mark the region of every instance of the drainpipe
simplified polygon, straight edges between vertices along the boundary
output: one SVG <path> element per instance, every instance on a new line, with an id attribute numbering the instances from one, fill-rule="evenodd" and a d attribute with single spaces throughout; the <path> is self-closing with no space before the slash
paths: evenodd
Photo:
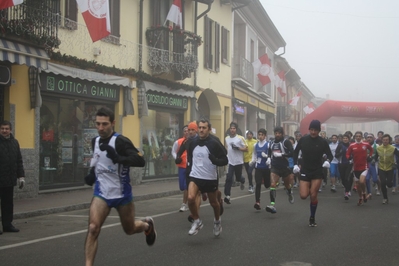
<path id="1" fill-rule="evenodd" d="M 194 22 L 194 34 L 197 35 L 198 20 L 205 15 L 211 10 L 211 7 L 212 3 L 208 4 L 208 8 L 200 15 L 197 18 L 198 8 L 198 3 L 199 2 L 195 1 L 195 16 L 196 18 Z M 194 71 L 194 87 L 197 87 L 197 71 Z M 196 98 L 193 98 L 191 102 L 192 106 L 196 106 Z M 195 120 L 198 118 L 194 116 L 193 112 L 191 112 L 191 120 Z M 197 56 L 198 58 L 198 45 L 195 49 L 195 53 Z M 192 110 L 194 110 L 193 107 Z"/>
<path id="2" fill-rule="evenodd" d="M 140 13 L 139 16 L 139 71 L 142 71 L 142 56 L 143 34 L 143 1 L 145 0 L 140 0 L 139 13 Z"/>

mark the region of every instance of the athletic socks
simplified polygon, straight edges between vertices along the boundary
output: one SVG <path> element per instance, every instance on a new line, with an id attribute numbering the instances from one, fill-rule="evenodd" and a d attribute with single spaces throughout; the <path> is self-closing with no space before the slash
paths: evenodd
<path id="1" fill-rule="evenodd" d="M 315 217 L 315 215 L 317 207 L 318 201 L 314 201 L 316 202 L 311 202 L 310 205 L 310 211 L 311 215 L 309 216 L 314 217 Z"/>
<path id="2" fill-rule="evenodd" d="M 273 204 L 275 202 L 276 194 L 276 189 L 271 187 L 270 190 L 270 200 Z"/>

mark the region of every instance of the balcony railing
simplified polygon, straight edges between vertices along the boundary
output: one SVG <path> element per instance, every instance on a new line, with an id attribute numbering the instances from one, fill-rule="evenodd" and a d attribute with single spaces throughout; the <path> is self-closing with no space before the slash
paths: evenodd
<path id="1" fill-rule="evenodd" d="M 40 46 L 48 50 L 57 47 L 60 43 L 58 36 L 58 23 L 59 18 L 58 14 L 60 2 L 56 0 L 26 0 L 23 4 L 17 5 L 0 11 L 0 36 L 6 36 L 10 39 L 13 39 Z"/>
<path id="2" fill-rule="evenodd" d="M 175 72 L 175 78 L 181 80 L 189 77 L 191 73 L 197 70 L 198 66 L 197 48 L 201 43 L 201 37 L 191 32 L 179 29 L 163 26 L 153 27 L 147 29 L 146 33 L 147 43 L 149 47 L 147 62 L 153 73 L 154 74 L 168 73 Z"/>
<path id="3" fill-rule="evenodd" d="M 238 82 L 240 78 L 241 79 L 244 80 L 246 84 L 252 86 L 253 88 L 254 74 L 254 70 L 251 62 L 250 62 L 241 56 L 237 56 L 235 59 L 235 62 L 233 70 L 233 79 L 237 80 Z"/>

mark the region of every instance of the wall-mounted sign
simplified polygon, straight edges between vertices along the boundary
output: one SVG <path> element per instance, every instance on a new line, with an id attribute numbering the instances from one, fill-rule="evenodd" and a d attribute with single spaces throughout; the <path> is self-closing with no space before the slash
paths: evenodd
<path id="1" fill-rule="evenodd" d="M 170 108 L 174 108 L 186 110 L 188 107 L 188 98 L 175 95 L 168 94 L 156 92 L 154 91 L 149 91 L 146 93 L 147 101 L 148 105 L 163 107 Z"/>
<path id="2" fill-rule="evenodd" d="M 238 114 L 244 115 L 245 113 L 245 107 L 236 103 L 235 102 L 234 107 L 235 113 Z"/>
<path id="3" fill-rule="evenodd" d="M 78 79 L 66 76 L 51 74 L 53 73 L 44 73 L 42 72 L 40 76 L 41 82 L 41 91 L 58 93 L 61 94 L 75 96 L 85 97 L 104 100 L 118 102 L 119 100 L 120 87 L 118 85 L 114 85 L 91 81 Z"/>

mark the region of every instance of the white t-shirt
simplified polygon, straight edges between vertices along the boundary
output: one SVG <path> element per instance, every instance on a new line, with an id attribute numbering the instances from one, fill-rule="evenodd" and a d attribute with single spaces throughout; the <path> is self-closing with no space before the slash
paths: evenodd
<path id="1" fill-rule="evenodd" d="M 247 147 L 245 140 L 242 136 L 238 135 L 233 136 L 235 137 L 226 136 L 225 140 L 227 148 L 227 155 L 229 163 L 229 164 L 234 166 L 237 165 L 244 164 L 243 152 L 240 150 L 235 150 L 232 148 L 232 144 L 238 147 L 243 148 Z"/>
<path id="2" fill-rule="evenodd" d="M 335 154 L 338 144 L 339 144 L 338 141 L 335 143 L 332 142 L 329 144 L 331 152 L 333 156 L 333 161 L 332 159 L 331 163 L 336 164 L 340 163 L 339 162 L 337 158 L 336 159 Z"/>

